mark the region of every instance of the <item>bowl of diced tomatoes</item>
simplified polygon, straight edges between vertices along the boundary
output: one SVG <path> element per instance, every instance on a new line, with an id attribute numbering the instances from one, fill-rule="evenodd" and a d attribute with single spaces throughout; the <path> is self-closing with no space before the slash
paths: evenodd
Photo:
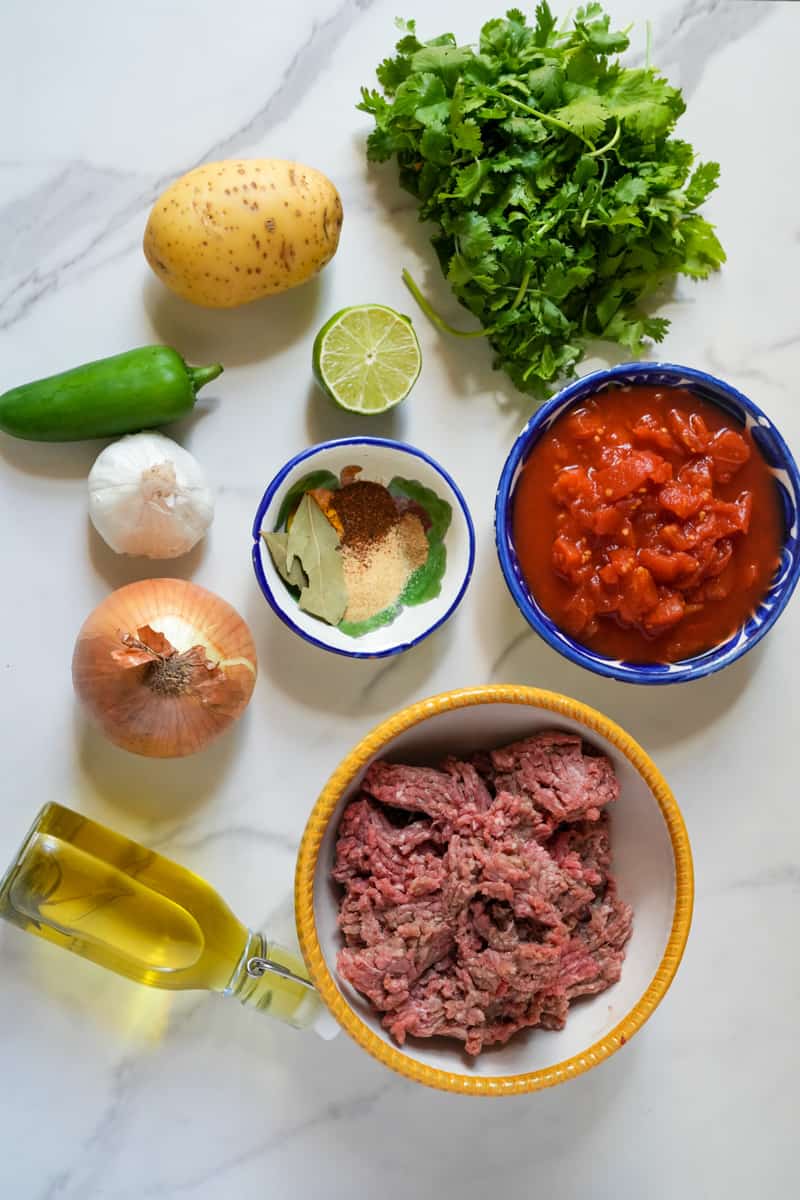
<path id="1" fill-rule="evenodd" d="M 634 362 L 590 374 L 569 385 L 535 413 L 517 438 L 503 469 L 496 498 L 495 531 L 501 570 L 522 614 L 538 634 L 568 659 L 601 675 L 643 685 L 695 680 L 729 665 L 762 639 L 787 605 L 800 575 L 798 528 L 800 477 L 794 458 L 774 423 L 755 403 L 731 385 L 697 369 L 671 364 Z"/>

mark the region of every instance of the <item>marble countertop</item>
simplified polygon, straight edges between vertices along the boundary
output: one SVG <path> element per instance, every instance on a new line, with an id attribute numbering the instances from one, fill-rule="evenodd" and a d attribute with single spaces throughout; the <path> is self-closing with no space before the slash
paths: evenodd
<path id="1" fill-rule="evenodd" d="M 297 844 L 311 803 L 333 766 L 370 726 L 405 703 L 446 688 L 492 680 L 539 684 L 586 700 L 618 720 L 652 753 L 678 795 L 693 843 L 698 884 L 694 928 L 677 981 L 652 1020 L 624 1051 L 577 1081 L 549 1092 L 492 1103 L 415 1088 L 370 1059 L 344 1035 L 327 1045 L 201 992 L 174 996 L 138 987 L 8 927 L 0 930 L 0 1040 L 4 1077 L 0 1148 L 0 1195 L 22 1200 L 194 1200 L 460 1196 L 642 1197 L 779 1197 L 793 1192 L 800 983 L 796 933 L 800 820 L 795 780 L 800 601 L 757 650 L 723 674 L 686 687 L 642 690 L 597 679 L 562 660 L 528 630 L 505 590 L 491 543 L 491 504 L 499 470 L 527 406 L 490 368 L 484 345 L 451 345 L 419 316 L 425 368 L 410 402 L 369 429 L 415 442 L 439 458 L 460 481 L 476 519 L 479 560 L 469 594 L 452 622 L 401 659 L 361 664 L 327 655 L 295 638 L 265 607 L 249 565 L 249 526 L 263 487 L 279 464 L 306 444 L 363 429 L 327 403 L 310 381 L 310 339 L 338 307 L 373 299 L 410 311 L 400 268 L 425 276 L 433 260 L 409 197 L 397 188 L 392 170 L 368 170 L 362 148 L 369 121 L 353 107 L 358 89 L 392 45 L 398 9 L 432 34 L 451 28 L 465 41 L 495 9 L 477 0 L 306 0 L 287 9 L 253 0 L 103 3 L 79 6 L 45 2 L 3 6 L 0 104 L 7 115 L 0 153 L 0 388 L 150 341 L 173 343 L 193 362 L 220 357 L 227 374 L 178 435 L 209 469 L 217 490 L 217 520 L 203 549 L 154 573 L 187 575 L 231 599 L 253 626 L 263 671 L 249 712 L 232 734 L 199 758 L 158 764 L 118 752 L 85 725 L 73 702 L 69 666 L 73 637 L 88 611 L 112 588 L 147 574 L 146 565 L 111 553 L 88 528 L 84 482 L 96 445 L 45 446 L 0 440 L 3 528 L 0 859 L 9 860 L 39 804 L 57 799 L 156 847 L 208 877 L 249 924 L 285 934 L 291 929 L 291 881 Z M 705 285 L 681 284 L 666 309 L 673 322 L 663 356 L 717 372 L 750 394 L 800 449 L 798 278 L 800 255 L 797 70 L 800 5 L 709 0 L 620 0 L 611 7 L 619 25 L 637 19 L 636 46 L 644 48 L 643 8 L 652 18 L 654 57 L 690 102 L 679 132 L 722 165 L 722 186 L 707 207 L 730 257 L 725 270 Z M 346 221 L 336 262 L 308 287 L 238 312 L 209 313 L 176 301 L 150 276 L 139 247 L 146 215 L 157 192 L 189 166 L 236 154 L 301 158 L 331 175 L 342 193 Z M 431 270 L 427 277 L 446 310 L 457 311 Z"/>

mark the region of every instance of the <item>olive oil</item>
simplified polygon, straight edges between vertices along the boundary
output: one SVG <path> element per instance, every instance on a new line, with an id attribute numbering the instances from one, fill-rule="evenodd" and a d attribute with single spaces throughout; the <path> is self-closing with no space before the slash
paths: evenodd
<path id="1" fill-rule="evenodd" d="M 18 856 L 0 884 L 0 918 L 132 980 L 151 987 L 176 990 L 207 989 L 231 995 L 300 1029 L 314 1023 L 323 1008 L 299 958 L 244 926 L 209 884 L 187 869 L 93 821 L 54 803 L 43 808 Z"/>

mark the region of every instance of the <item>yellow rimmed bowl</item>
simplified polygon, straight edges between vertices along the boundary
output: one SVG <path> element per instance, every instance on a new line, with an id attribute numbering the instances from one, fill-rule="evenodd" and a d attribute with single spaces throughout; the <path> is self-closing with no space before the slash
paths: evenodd
<path id="1" fill-rule="evenodd" d="M 309 818 L 299 851 L 295 881 L 295 904 L 298 935 L 308 969 L 330 1011 L 350 1036 L 380 1062 L 410 1079 L 441 1090 L 474 1095 L 507 1095 L 539 1090 L 571 1079 L 604 1061 L 635 1034 L 662 1000 L 676 973 L 689 935 L 693 901 L 692 855 L 682 816 L 670 789 L 649 756 L 624 730 L 596 710 L 560 694 L 515 685 L 487 685 L 445 693 L 406 707 L 370 732 L 345 758 L 327 782 Z M 400 1049 L 387 1034 L 369 1003 L 336 974 L 336 957 L 342 943 L 336 926 L 340 891 L 331 878 L 337 829 L 344 807 L 356 793 L 367 766 L 378 757 L 411 763 L 435 763 L 449 753 L 462 754 L 495 747 L 543 729 L 577 731 L 588 744 L 611 757 L 620 783 L 620 797 L 610 812 L 614 870 L 622 897 L 634 907 L 634 926 L 619 982 L 602 994 L 573 1003 L 563 1031 L 524 1030 L 505 1046 L 487 1050 L 472 1060 L 450 1039 L 410 1040 Z"/>

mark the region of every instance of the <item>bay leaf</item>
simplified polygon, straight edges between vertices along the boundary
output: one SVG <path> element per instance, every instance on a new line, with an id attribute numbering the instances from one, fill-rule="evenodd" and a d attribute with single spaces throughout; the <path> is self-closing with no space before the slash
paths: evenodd
<path id="1" fill-rule="evenodd" d="M 309 495 L 305 495 L 295 513 L 287 541 L 287 570 L 291 571 L 298 559 L 309 582 L 301 591 L 299 604 L 302 609 L 333 625 L 338 625 L 344 614 L 348 601 L 340 550 L 339 536 L 318 505 Z"/>
<path id="2" fill-rule="evenodd" d="M 304 588 L 307 583 L 307 578 L 298 558 L 294 558 L 290 567 L 287 561 L 287 545 L 289 536 L 286 532 L 271 533 L 262 531 L 261 536 L 265 540 L 273 562 L 280 575 L 289 585 L 298 589 Z"/>

